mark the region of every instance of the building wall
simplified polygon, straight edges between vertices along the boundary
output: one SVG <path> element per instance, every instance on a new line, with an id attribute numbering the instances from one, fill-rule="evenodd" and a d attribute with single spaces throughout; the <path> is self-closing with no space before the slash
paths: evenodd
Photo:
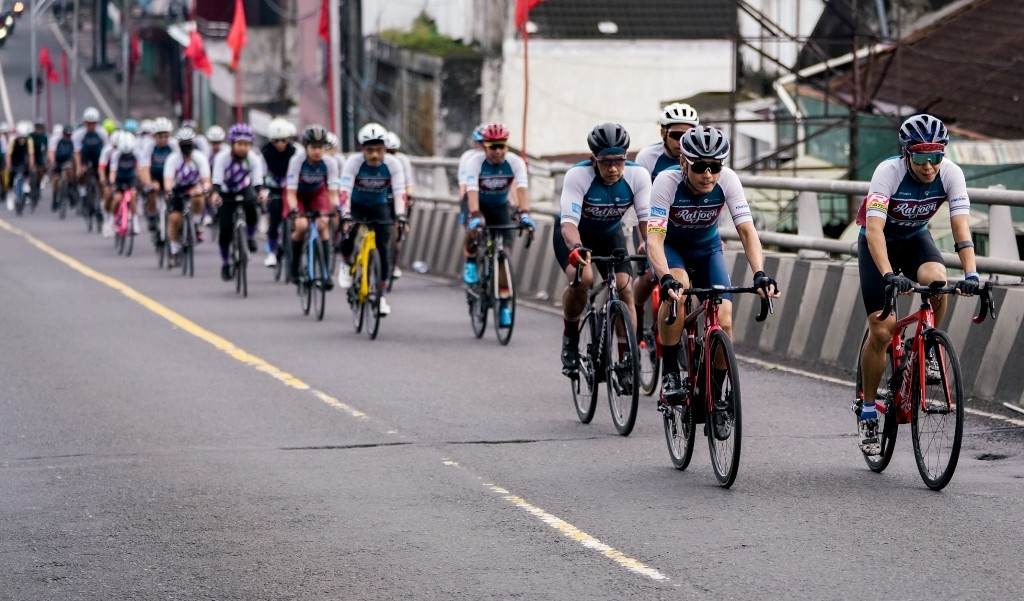
<path id="1" fill-rule="evenodd" d="M 295 50 L 289 67 L 289 71 L 292 82 L 293 97 L 298 99 L 299 111 L 302 124 L 317 123 L 330 126 L 328 86 L 325 70 L 326 66 L 325 57 L 327 50 L 326 45 L 318 35 L 320 0 L 297 0 L 296 10 L 298 15 L 317 14 L 316 18 L 301 19 L 297 21 Z M 364 6 L 378 4 L 375 2 L 364 2 Z"/>
<path id="2" fill-rule="evenodd" d="M 752 7 L 763 14 L 773 23 L 780 27 L 785 33 L 800 37 L 806 37 L 812 32 L 823 11 L 825 3 L 821 0 L 746 0 Z M 754 39 L 764 36 L 769 37 L 773 34 L 765 30 L 747 13 L 739 11 L 740 36 L 789 68 L 795 66 L 801 47 L 799 43 L 789 41 L 783 38 L 760 40 Z M 785 72 L 784 68 L 780 67 L 751 48 L 742 48 L 741 53 L 744 64 L 755 71 L 763 70 L 768 73 Z"/>

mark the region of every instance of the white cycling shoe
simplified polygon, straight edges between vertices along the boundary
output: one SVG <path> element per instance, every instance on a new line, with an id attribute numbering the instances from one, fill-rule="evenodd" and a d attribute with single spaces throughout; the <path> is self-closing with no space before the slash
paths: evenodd
<path id="1" fill-rule="evenodd" d="M 390 307 L 387 302 L 386 297 L 380 297 L 379 300 L 378 311 L 380 316 L 385 316 L 389 315 L 391 311 Z"/>

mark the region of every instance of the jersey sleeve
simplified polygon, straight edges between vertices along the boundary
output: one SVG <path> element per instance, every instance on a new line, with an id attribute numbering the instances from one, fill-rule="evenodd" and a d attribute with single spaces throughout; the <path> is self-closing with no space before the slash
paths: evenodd
<path id="1" fill-rule="evenodd" d="M 466 187 L 467 191 L 475 191 L 479 192 L 479 177 L 485 156 L 484 152 L 471 157 L 467 160 L 466 171 Z"/>
<path id="2" fill-rule="evenodd" d="M 296 190 L 302 162 L 304 159 L 295 154 L 289 160 L 285 180 L 285 190 L 292 191 Z"/>
<path id="3" fill-rule="evenodd" d="M 339 187 L 341 163 L 339 160 L 329 160 L 327 163 L 327 184 L 328 190 L 337 191 Z"/>
<path id="4" fill-rule="evenodd" d="M 654 172 L 658 158 L 663 151 L 663 145 L 659 143 L 642 148 L 637 154 L 635 158 L 636 163 L 648 172 L 648 179 L 652 178 L 650 174 Z"/>
<path id="5" fill-rule="evenodd" d="M 960 166 L 951 162 L 947 162 L 941 165 L 940 176 L 944 189 L 947 195 L 947 200 L 951 217 L 970 214 L 970 204 L 965 177 Z"/>
<path id="6" fill-rule="evenodd" d="M 663 236 L 667 234 L 669 212 L 675 197 L 676 190 L 681 180 L 681 171 L 666 170 L 660 173 L 655 179 L 652 185 L 649 216 L 647 228 L 648 234 L 659 234 Z"/>
<path id="7" fill-rule="evenodd" d="M 753 218 L 751 210 L 740 181 L 735 172 L 727 168 L 723 170 L 718 183 L 721 186 L 725 196 L 725 202 L 728 208 L 735 227 L 748 222 L 753 222 Z"/>
<path id="8" fill-rule="evenodd" d="M 528 188 L 529 184 L 528 172 L 525 161 L 517 155 L 508 154 L 508 158 L 513 171 L 514 181 L 517 188 Z"/>
<path id="9" fill-rule="evenodd" d="M 83 139 L 85 134 L 85 128 L 80 128 L 73 131 L 72 138 L 73 148 L 75 152 L 81 152 Z"/>
<path id="10" fill-rule="evenodd" d="M 173 188 L 176 172 L 182 164 L 183 158 L 180 153 L 172 153 L 167 159 L 164 168 L 164 182 L 167 189 Z"/>
<path id="11" fill-rule="evenodd" d="M 560 199 L 560 217 L 562 222 L 572 223 L 578 227 L 582 214 L 582 207 L 585 196 L 593 180 L 593 169 L 581 167 L 572 167 L 566 173 L 563 181 L 562 192 Z"/>
<path id="12" fill-rule="evenodd" d="M 358 174 L 359 168 L 363 160 L 362 154 L 355 154 L 346 161 L 341 174 L 340 191 L 345 195 L 351 195 L 354 187 L 356 175 Z M 343 195 L 343 201 L 346 199 Z"/>
<path id="13" fill-rule="evenodd" d="M 263 185 L 265 172 L 264 164 L 262 156 L 257 151 L 250 149 L 248 153 L 248 158 L 250 166 L 250 183 L 253 188 Z"/>
<path id="14" fill-rule="evenodd" d="M 891 197 L 898 189 L 902 176 L 898 168 L 900 161 L 887 160 L 878 165 L 873 173 L 869 188 L 869 192 L 863 202 L 865 213 L 865 219 L 873 217 L 884 219 L 888 219 L 888 204 Z"/>
<path id="15" fill-rule="evenodd" d="M 226 152 L 221 152 L 215 157 L 211 175 L 213 185 L 223 185 L 225 170 L 229 160 L 230 153 Z"/>
<path id="16" fill-rule="evenodd" d="M 385 162 L 391 174 L 391 187 L 394 200 L 396 216 L 405 216 L 405 193 L 406 183 L 405 174 L 400 162 L 392 155 L 385 155 Z"/>
<path id="17" fill-rule="evenodd" d="M 643 222 L 648 221 L 650 216 L 651 196 L 652 185 L 649 172 L 640 165 L 634 165 L 632 166 L 627 166 L 624 176 L 633 193 L 634 210 L 638 221 Z"/>
<path id="18" fill-rule="evenodd" d="M 139 153 L 138 164 L 138 168 L 146 168 L 150 167 L 151 163 L 152 152 L 155 147 L 155 141 L 150 138 L 145 141 L 141 148 Z"/>
<path id="19" fill-rule="evenodd" d="M 207 154 L 198 150 L 194 150 L 192 154 L 192 159 L 196 166 L 201 178 L 209 178 L 211 175 L 211 167 L 209 158 Z"/>

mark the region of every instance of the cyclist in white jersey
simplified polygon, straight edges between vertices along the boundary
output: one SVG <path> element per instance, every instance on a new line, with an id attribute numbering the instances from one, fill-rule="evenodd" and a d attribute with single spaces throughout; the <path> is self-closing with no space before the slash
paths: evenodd
<path id="1" fill-rule="evenodd" d="M 472 146 L 461 154 L 459 159 L 457 179 L 459 187 L 459 195 L 461 206 L 462 215 L 468 214 L 466 207 L 466 182 L 468 173 L 467 168 L 469 162 L 474 156 L 478 156 L 484 154 L 483 135 L 483 130 L 486 124 L 480 124 L 472 133 Z"/>
<path id="2" fill-rule="evenodd" d="M 385 139 L 386 152 L 398 159 L 404 172 L 406 199 L 406 210 L 408 214 L 414 203 L 414 175 L 411 162 L 407 154 L 403 152 L 398 152 L 401 147 L 401 139 L 396 133 L 389 131 Z M 404 233 L 408 233 L 408 223 L 400 225 L 396 221 L 396 229 L 394 241 L 394 253 L 392 277 L 396 279 L 401 277 L 402 273 L 398 265 L 400 255 L 402 247 L 402 234 L 399 230 L 400 226 L 405 229 Z M 393 206 L 393 198 L 389 198 L 389 205 Z"/>
<path id="3" fill-rule="evenodd" d="M 877 387 L 885 367 L 885 349 L 894 332 L 896 320 L 894 313 L 881 322 L 877 317 L 884 304 L 885 288 L 892 285 L 904 294 L 912 288 L 911 278 L 923 285 L 947 279 L 944 262 L 926 226 L 944 201 L 948 203 L 955 249 L 966 272 L 964 280 L 958 284 L 957 294 L 969 296 L 978 292 L 980 286 L 969 225 L 970 202 L 962 169 L 954 163 L 943 158 L 949 138 L 947 129 L 939 119 L 927 114 L 917 114 L 904 121 L 899 132 L 901 154 L 885 160 L 875 169 L 867 196 L 862 202 L 856 221 L 862 226 L 858 241 L 858 258 L 862 297 L 866 311 L 869 334 L 861 351 L 861 362 L 864 397 L 860 413 L 861 450 L 868 455 L 877 455 L 881 452 L 875 403 Z M 935 315 L 935 324 L 941 323 L 947 308 L 944 296 L 930 299 Z M 926 369 L 929 378 L 941 377 L 936 357 L 926 357 Z"/>
<path id="4" fill-rule="evenodd" d="M 205 154 L 197 148 L 197 133 L 191 128 L 183 125 L 176 134 L 178 151 L 169 156 L 164 167 L 164 189 L 168 191 L 168 238 L 170 242 L 171 267 L 177 267 L 182 244 L 180 243 L 185 203 L 190 203 L 190 210 L 194 219 L 198 219 L 204 208 L 204 195 L 211 191 L 211 166 Z M 197 230 L 197 242 L 203 241 Z"/>

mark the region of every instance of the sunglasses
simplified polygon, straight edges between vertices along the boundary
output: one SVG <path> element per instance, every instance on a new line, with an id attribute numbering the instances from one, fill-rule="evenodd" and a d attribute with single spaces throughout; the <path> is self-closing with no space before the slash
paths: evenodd
<path id="1" fill-rule="evenodd" d="M 623 166 L 627 160 L 626 157 L 597 157 L 595 160 L 599 165 L 607 167 L 618 166 Z"/>
<path id="2" fill-rule="evenodd" d="M 914 164 L 919 165 L 924 165 L 930 161 L 933 165 L 938 165 L 942 160 L 944 156 L 944 152 L 910 152 L 909 155 Z"/>
<path id="3" fill-rule="evenodd" d="M 488 142 L 484 144 L 486 148 L 491 149 L 503 149 L 507 147 L 507 144 L 502 142 Z"/>
<path id="4" fill-rule="evenodd" d="M 723 164 L 715 162 L 698 161 L 696 162 L 688 162 L 690 169 L 695 173 L 702 174 L 708 171 L 712 174 L 716 174 L 720 173 L 723 167 Z"/>
<path id="5" fill-rule="evenodd" d="M 686 131 L 669 131 L 666 135 L 667 137 L 672 139 L 678 141 L 685 135 Z"/>

